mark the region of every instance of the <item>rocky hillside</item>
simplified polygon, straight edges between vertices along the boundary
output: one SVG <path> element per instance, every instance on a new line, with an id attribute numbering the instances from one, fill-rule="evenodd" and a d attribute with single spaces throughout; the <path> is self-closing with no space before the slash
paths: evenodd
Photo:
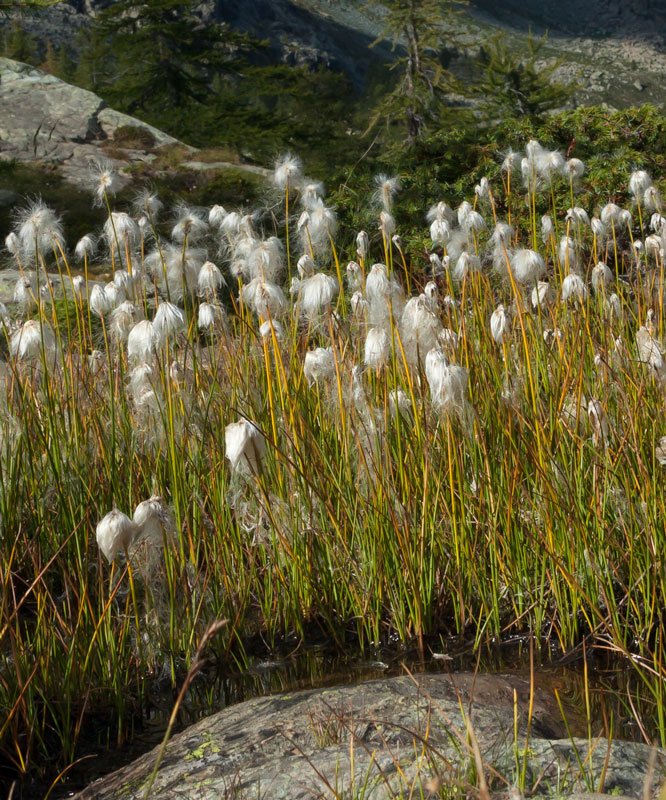
<path id="1" fill-rule="evenodd" d="M 442 41 L 452 49 L 459 45 L 473 53 L 483 41 L 499 29 L 508 32 L 511 48 L 522 49 L 530 29 L 537 35 L 549 30 L 549 39 L 543 54 L 546 59 L 565 58 L 560 70 L 562 79 L 580 82 L 577 102 L 620 107 L 648 102 L 663 105 L 666 80 L 666 5 L 660 0 L 591 0 L 583 6 L 576 0 L 562 0 L 557 5 L 541 0 L 471 0 L 467 14 L 453 18 L 442 28 Z M 0 161 L 38 162 L 82 188 L 89 184 L 89 161 L 103 155 L 127 178 L 138 171 L 145 176 L 160 159 L 160 151 L 180 145 L 174 138 L 134 118 L 108 108 L 101 98 L 19 62 L 0 59 Z M 369 48 L 382 31 L 384 11 L 380 5 L 367 6 L 364 0 L 256 0 L 240 3 L 235 0 L 204 0 L 198 5 L 202 19 L 226 22 L 269 42 L 268 54 L 273 61 L 297 64 L 319 64 L 348 73 L 357 87 L 361 88 L 374 64 L 392 57 L 388 43 Z M 43 42 L 49 40 L 56 46 L 77 41 L 76 30 L 84 29 L 109 0 L 68 0 L 21 18 L 24 27 Z M 183 146 L 179 162 L 188 162 L 188 169 L 210 169 L 211 164 Z M 465 70 L 465 56 L 453 60 L 453 69 Z M 263 171 L 259 168 L 234 164 L 241 170 Z M 0 28 L 12 20 L 0 17 Z"/>
<path id="2" fill-rule="evenodd" d="M 565 0 L 555 3 L 544 0 L 471 0 L 468 15 L 452 18 L 449 26 L 443 28 L 443 40 L 470 46 L 472 53 L 478 44 L 499 31 L 506 32 L 513 49 L 523 49 L 530 29 L 535 35 L 550 34 L 544 51 L 547 60 L 565 59 L 560 71 L 561 79 L 575 81 L 582 85 L 576 97 L 578 103 L 605 104 L 619 108 L 649 102 L 662 105 L 666 98 L 663 88 L 666 82 L 666 5 L 660 0 L 590 0 L 583 4 L 575 0 Z M 362 0 L 281 0 L 286 4 L 308 9 L 321 20 L 321 25 L 344 24 L 371 37 L 377 36 L 382 31 L 382 12 L 380 7 L 366 8 Z"/>
<path id="3" fill-rule="evenodd" d="M 443 30 L 443 40 L 474 46 L 498 30 L 508 32 L 513 48 L 522 49 L 529 29 L 538 35 L 548 30 L 550 37 L 545 56 L 550 59 L 563 57 L 562 77 L 579 80 L 582 85 L 577 97 L 578 102 L 607 104 L 616 107 L 649 102 L 663 104 L 666 75 L 666 5 L 660 0 L 561 0 L 557 4 L 545 0 L 470 0 L 469 14 L 451 21 L 451 28 Z M 391 56 L 387 44 L 371 50 L 367 46 L 382 32 L 382 6 L 366 7 L 365 0 L 254 0 L 240 3 L 235 0 L 202 0 L 198 7 L 203 18 L 224 21 L 269 41 L 270 53 L 276 61 L 321 64 L 346 71 L 358 87 L 362 86 L 367 69 L 374 61 Z M 72 32 L 88 24 L 91 17 L 110 0 L 68 0 L 25 19 L 24 26 L 42 38 L 50 38 L 56 45 L 73 39 Z"/>

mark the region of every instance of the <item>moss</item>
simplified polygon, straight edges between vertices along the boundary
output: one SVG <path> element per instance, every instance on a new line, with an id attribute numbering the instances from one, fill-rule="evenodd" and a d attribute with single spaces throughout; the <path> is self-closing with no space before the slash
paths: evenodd
<path id="1" fill-rule="evenodd" d="M 113 135 L 113 141 L 118 144 L 128 149 L 137 149 L 148 150 L 155 146 L 155 138 L 152 132 L 146 127 L 128 124 L 120 126 L 116 129 Z"/>

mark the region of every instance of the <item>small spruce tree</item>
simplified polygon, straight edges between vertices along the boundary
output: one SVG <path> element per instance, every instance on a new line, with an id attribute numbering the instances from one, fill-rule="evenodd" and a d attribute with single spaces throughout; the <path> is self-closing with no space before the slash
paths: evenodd
<path id="1" fill-rule="evenodd" d="M 565 59 L 561 58 L 546 64 L 538 62 L 543 55 L 543 49 L 547 41 L 547 35 L 535 40 L 530 30 L 525 49 L 520 51 L 510 49 L 505 35 L 501 32 L 492 37 L 481 48 L 478 61 L 482 72 L 481 79 L 474 88 L 475 94 L 481 97 L 481 106 L 492 116 L 498 118 L 511 117 L 516 118 L 527 117 L 538 120 L 545 113 L 564 106 L 579 86 L 574 83 L 565 84 L 555 78 L 556 72 Z"/>
<path id="2" fill-rule="evenodd" d="M 6 57 L 22 62 L 35 65 L 38 57 L 38 52 L 37 45 L 34 39 L 25 29 L 20 19 L 16 17 L 11 23 L 10 31 L 5 36 L 4 50 Z"/>
<path id="3" fill-rule="evenodd" d="M 195 0 L 118 0 L 103 10 L 95 21 L 88 67 L 95 66 L 95 74 L 89 83 L 115 106 L 131 113 L 142 113 L 153 118 L 167 118 L 171 110 L 178 112 L 198 104 L 204 104 L 210 96 L 210 87 L 215 73 L 238 70 L 242 54 L 255 45 L 250 38 L 224 24 L 206 24 L 196 15 Z"/>

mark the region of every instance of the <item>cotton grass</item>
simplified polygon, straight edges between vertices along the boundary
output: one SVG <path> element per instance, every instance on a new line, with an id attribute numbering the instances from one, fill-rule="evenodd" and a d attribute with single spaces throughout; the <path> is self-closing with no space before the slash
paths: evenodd
<path id="1" fill-rule="evenodd" d="M 231 620 L 215 644 L 221 656 L 243 663 L 243 649 L 253 636 L 273 641 L 317 627 L 332 641 L 352 641 L 369 651 L 392 640 L 419 647 L 430 635 L 464 637 L 477 649 L 508 634 L 535 638 L 535 660 L 582 644 L 619 655 L 641 692 L 645 718 L 660 719 L 666 659 L 654 616 L 666 579 L 658 554 L 663 548 L 664 420 L 659 411 L 666 397 L 663 279 L 664 224 L 657 206 L 662 183 L 639 176 L 592 207 L 586 173 L 574 160 L 534 142 L 487 172 L 492 182 L 452 210 L 454 192 L 445 188 L 421 214 L 421 231 L 405 231 L 399 192 L 386 175 L 364 197 L 369 231 L 341 230 L 333 203 L 292 157 L 277 164 L 270 213 L 229 208 L 166 210 L 147 250 L 136 218 L 111 210 L 113 224 L 80 247 L 81 275 L 59 250 L 64 237 L 58 214 L 37 202 L 17 218 L 7 258 L 28 258 L 12 303 L 0 311 L 7 342 L 0 371 L 0 513 L 5 605 L 0 702 L 10 716 L 2 747 L 47 760 L 42 718 L 64 753 L 74 754 L 85 709 L 60 703 L 91 686 L 89 703 L 110 703 L 120 739 L 128 733 L 132 707 L 141 707 L 152 675 L 177 685 L 195 651 L 200 632 L 213 617 Z M 40 258 L 54 264 L 58 261 L 74 275 L 75 294 L 48 283 Z M 100 258 L 114 280 L 98 285 L 86 279 L 86 267 Z M 140 212 L 155 217 L 160 210 L 151 200 Z"/>

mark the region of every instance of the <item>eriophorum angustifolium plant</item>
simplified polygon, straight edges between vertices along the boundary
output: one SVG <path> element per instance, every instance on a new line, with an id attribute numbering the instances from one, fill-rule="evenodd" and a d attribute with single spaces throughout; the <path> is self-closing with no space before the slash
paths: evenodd
<path id="1" fill-rule="evenodd" d="M 336 249 L 337 219 L 321 184 L 307 180 L 296 157 L 277 164 L 269 210 L 178 208 L 170 218 L 150 192 L 138 197 L 133 214 L 111 210 L 113 180 L 103 169 L 94 192 L 109 212 L 108 222 L 66 254 L 59 216 L 37 201 L 25 209 L 5 245 L 21 273 L 13 304 L 0 310 L 3 332 L 0 510 L 2 522 L 0 733 L 4 755 L 24 774 L 54 750 L 69 765 L 86 712 L 111 704 L 121 740 L 148 675 L 180 675 L 210 621 L 225 618 L 217 655 L 226 659 L 258 630 L 269 642 L 314 620 L 340 646 L 351 639 L 365 648 L 394 637 L 406 642 L 441 631 L 483 641 L 523 632 L 563 649 L 585 642 L 626 656 L 664 743 L 662 599 L 665 595 L 663 469 L 666 460 L 664 312 L 666 229 L 656 177 L 637 170 L 617 192 L 625 201 L 584 209 L 575 200 L 585 181 L 584 164 L 530 142 L 523 152 L 505 156 L 501 182 L 480 181 L 474 196 L 454 210 L 443 196 L 422 215 L 430 246 L 421 263 L 408 264 L 393 203 L 401 182 L 386 175 L 376 179 L 374 230 L 352 232 L 353 252 Z M 106 285 L 89 279 L 91 264 L 101 261 L 113 277 Z M 64 297 L 46 272 L 62 277 Z"/>

